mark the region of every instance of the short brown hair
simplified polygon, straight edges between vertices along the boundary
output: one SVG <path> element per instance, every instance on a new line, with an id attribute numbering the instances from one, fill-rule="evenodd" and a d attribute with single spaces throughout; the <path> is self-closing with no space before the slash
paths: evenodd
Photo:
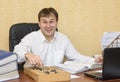
<path id="1" fill-rule="evenodd" d="M 43 17 L 47 17 L 51 14 L 54 14 L 56 18 L 56 21 L 58 21 L 58 14 L 56 10 L 54 8 L 50 7 L 51 8 L 43 8 L 38 14 L 38 21 L 40 21 L 40 18 Z"/>

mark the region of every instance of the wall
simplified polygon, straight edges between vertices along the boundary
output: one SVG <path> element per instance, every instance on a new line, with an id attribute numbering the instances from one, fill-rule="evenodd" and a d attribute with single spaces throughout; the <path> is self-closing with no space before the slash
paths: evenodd
<path id="1" fill-rule="evenodd" d="M 83 54 L 92 56 L 93 55 L 97 53 L 97 54 L 101 54 L 101 45 L 100 40 L 103 34 L 103 32 L 110 31 L 120 31 L 120 0 L 0 0 L 0 44 L 0 49 L 7 50 L 9 50 L 9 29 L 11 25 L 16 23 L 23 22 L 37 22 L 37 15 L 40 9 L 44 8 L 45 7 L 53 7 L 58 11 L 59 15 L 59 23 L 58 27 L 59 31 L 67 35 L 69 35 L 68 36 L 73 44 L 77 50 Z"/>

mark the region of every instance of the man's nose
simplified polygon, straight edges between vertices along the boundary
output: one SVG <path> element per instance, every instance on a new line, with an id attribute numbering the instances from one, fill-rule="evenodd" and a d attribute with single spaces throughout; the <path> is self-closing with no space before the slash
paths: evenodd
<path id="1" fill-rule="evenodd" d="M 50 27 L 50 23 L 47 23 L 47 27 Z"/>

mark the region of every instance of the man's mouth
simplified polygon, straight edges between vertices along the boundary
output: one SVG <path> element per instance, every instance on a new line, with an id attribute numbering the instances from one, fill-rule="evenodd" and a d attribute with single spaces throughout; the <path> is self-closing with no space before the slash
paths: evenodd
<path id="1" fill-rule="evenodd" d="M 47 32 L 51 32 L 53 30 L 51 29 L 46 29 Z"/>

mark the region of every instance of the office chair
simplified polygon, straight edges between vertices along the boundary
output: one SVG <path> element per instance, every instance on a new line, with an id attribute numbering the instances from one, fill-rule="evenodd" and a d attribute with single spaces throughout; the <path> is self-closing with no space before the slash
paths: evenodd
<path id="1" fill-rule="evenodd" d="M 40 29 L 38 25 L 38 23 L 19 23 L 15 24 L 10 27 L 9 34 L 9 50 L 12 51 L 14 50 L 15 45 L 17 45 L 21 40 L 24 36 L 33 31 L 36 31 Z M 23 63 L 18 63 L 18 70 L 23 70 L 23 66 L 25 62 L 21 62 Z"/>

